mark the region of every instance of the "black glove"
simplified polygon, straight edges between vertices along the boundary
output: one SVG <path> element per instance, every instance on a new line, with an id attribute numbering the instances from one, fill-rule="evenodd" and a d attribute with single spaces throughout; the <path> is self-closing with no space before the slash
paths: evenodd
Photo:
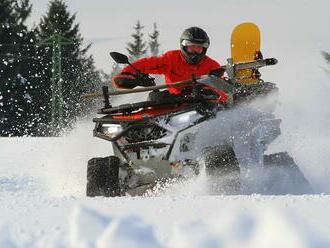
<path id="1" fill-rule="evenodd" d="M 147 74 L 142 73 L 138 72 L 139 73 L 135 74 L 136 80 L 138 84 L 138 86 L 145 86 L 143 87 L 155 86 L 155 82 L 154 81 L 155 79 L 151 77 Z"/>
<path id="2" fill-rule="evenodd" d="M 155 84 L 154 79 L 149 77 L 147 74 L 140 73 L 134 74 L 126 72 L 124 72 L 114 76 L 112 80 L 116 87 L 122 88 L 131 89 L 137 86 L 145 86 L 143 87 L 154 86 Z"/>
<path id="3" fill-rule="evenodd" d="M 219 67 L 221 68 L 215 69 L 210 71 L 209 73 L 210 77 L 211 75 L 219 77 L 222 77 L 226 71 L 226 70 L 227 69 L 223 68 Z"/>

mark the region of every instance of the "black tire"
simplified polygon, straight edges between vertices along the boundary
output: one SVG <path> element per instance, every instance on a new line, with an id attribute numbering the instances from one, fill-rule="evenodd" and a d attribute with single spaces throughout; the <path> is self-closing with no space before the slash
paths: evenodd
<path id="1" fill-rule="evenodd" d="M 118 157 L 112 156 L 101 158 L 93 158 L 88 161 L 87 172 L 87 182 L 86 195 L 90 197 L 101 196 L 107 197 L 111 197 L 120 196 L 119 173 L 119 167 L 120 161 Z"/>
<path id="2" fill-rule="evenodd" d="M 218 146 L 204 149 L 203 154 L 203 160 L 205 164 L 206 173 L 208 177 L 211 181 L 211 191 L 215 193 L 230 194 L 234 194 L 240 192 L 240 172 L 239 163 L 232 148 L 228 146 L 222 145 L 223 146 Z"/>
<path id="3" fill-rule="evenodd" d="M 264 162 L 265 166 L 277 166 L 297 168 L 297 166 L 294 161 L 292 157 L 286 152 L 279 152 L 281 153 L 277 153 L 266 155 L 264 155 Z"/>
<path id="4" fill-rule="evenodd" d="M 269 170 L 268 185 L 267 190 L 273 194 L 309 194 L 314 192 L 311 186 L 308 181 L 300 170 L 292 157 L 286 152 L 277 153 L 264 156 L 264 165 L 267 170 Z"/>

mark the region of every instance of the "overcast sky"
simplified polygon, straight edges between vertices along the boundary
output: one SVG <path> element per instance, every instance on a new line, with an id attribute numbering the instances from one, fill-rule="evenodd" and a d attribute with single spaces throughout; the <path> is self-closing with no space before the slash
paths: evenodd
<path id="1" fill-rule="evenodd" d="M 225 63 L 226 59 L 230 54 L 229 40 L 233 27 L 241 22 L 248 21 L 254 22 L 260 27 L 262 35 L 262 49 L 267 56 L 275 56 L 285 59 L 291 56 L 299 56 L 304 60 L 319 56 L 319 50 L 330 50 L 330 32 L 328 26 L 330 22 L 330 1 L 326 0 L 311 1 L 305 0 L 208 0 L 201 1 L 187 0 L 180 1 L 176 0 L 159 1 L 155 0 L 115 0 L 66 0 L 69 10 L 77 15 L 77 22 L 80 23 L 80 28 L 86 42 L 92 42 L 93 46 L 90 51 L 95 58 L 97 67 L 109 72 L 112 64 L 108 54 L 113 50 L 125 52 L 126 43 L 131 40 L 132 28 L 138 18 L 145 27 L 144 31 L 150 34 L 153 22 L 157 22 L 160 32 L 161 51 L 178 48 L 178 40 L 182 31 L 189 26 L 200 26 L 207 31 L 211 39 L 211 46 L 208 53 L 221 63 Z M 40 16 L 46 12 L 48 4 L 47 0 L 31 0 L 33 7 L 33 13 L 29 21 L 29 24 L 38 23 Z"/>

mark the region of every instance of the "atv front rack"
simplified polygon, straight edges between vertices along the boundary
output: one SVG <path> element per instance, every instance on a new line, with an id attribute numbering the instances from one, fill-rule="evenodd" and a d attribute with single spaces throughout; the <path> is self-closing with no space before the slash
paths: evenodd
<path id="1" fill-rule="evenodd" d="M 214 96 L 194 97 L 190 97 L 180 96 L 178 97 L 174 96 L 173 99 L 162 99 L 158 101 L 145 101 L 136 103 L 128 104 L 124 104 L 114 107 L 107 108 L 103 108 L 98 111 L 98 114 L 120 114 L 118 113 L 128 114 L 138 110 L 147 108 L 158 107 L 173 105 L 180 105 L 188 103 L 192 104 L 193 103 L 201 103 L 216 99 L 218 98 Z"/>

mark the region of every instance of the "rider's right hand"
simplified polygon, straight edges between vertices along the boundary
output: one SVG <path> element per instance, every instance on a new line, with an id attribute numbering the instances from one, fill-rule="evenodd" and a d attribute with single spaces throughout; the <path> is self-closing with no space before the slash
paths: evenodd
<path id="1" fill-rule="evenodd" d="M 155 85 L 154 80 L 151 78 L 146 74 L 140 73 L 134 74 L 126 72 L 124 72 L 114 76 L 112 79 L 112 81 L 115 87 L 120 88 L 132 89 L 133 88 L 137 86 L 142 86 L 146 87 Z"/>
<path id="2" fill-rule="evenodd" d="M 138 72 L 136 75 L 136 80 L 138 81 L 138 85 L 141 86 L 147 87 L 152 86 L 154 86 L 155 85 L 154 78 L 149 77 L 149 75 L 147 74 L 143 74 L 145 73 Z"/>

